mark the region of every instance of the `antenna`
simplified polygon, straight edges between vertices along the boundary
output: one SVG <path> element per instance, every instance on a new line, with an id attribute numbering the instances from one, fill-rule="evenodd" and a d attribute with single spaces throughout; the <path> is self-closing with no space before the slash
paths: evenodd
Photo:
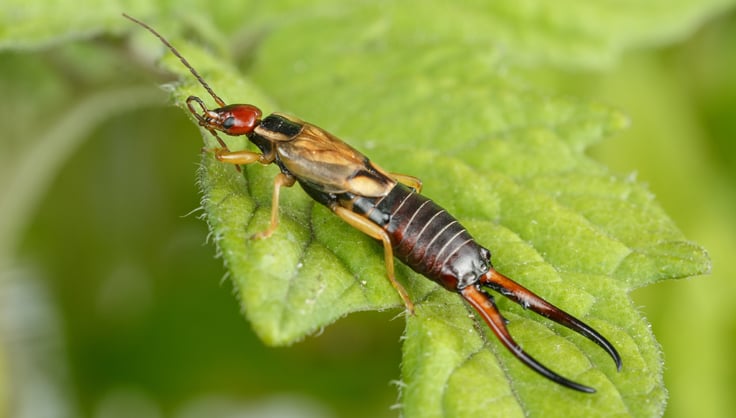
<path id="1" fill-rule="evenodd" d="M 227 105 L 210 87 L 193 67 L 178 51 L 172 44 L 168 42 L 166 38 L 165 38 L 149 25 L 124 13 L 121 15 L 146 29 L 162 41 L 162 42 L 190 71 L 199 82 L 213 98 L 220 107 Z"/>

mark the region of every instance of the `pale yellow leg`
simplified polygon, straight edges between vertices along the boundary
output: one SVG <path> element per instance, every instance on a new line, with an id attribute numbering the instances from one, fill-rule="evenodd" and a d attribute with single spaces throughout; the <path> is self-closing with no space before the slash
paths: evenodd
<path id="1" fill-rule="evenodd" d="M 271 218 L 269 227 L 265 230 L 256 234 L 251 238 L 255 239 L 269 238 L 278 226 L 279 212 L 279 205 L 280 187 L 291 187 L 295 182 L 295 178 L 282 172 L 277 175 L 274 180 L 274 187 L 272 197 Z"/>
<path id="2" fill-rule="evenodd" d="M 274 155 L 267 155 L 245 150 L 239 151 L 229 151 L 226 149 L 221 148 L 216 150 L 215 151 L 215 156 L 218 161 L 231 164 L 240 165 L 246 165 L 254 163 L 268 164 L 272 163 L 274 159 Z"/>
<path id="3" fill-rule="evenodd" d="M 408 312 L 413 315 L 414 311 L 414 305 L 404 287 L 395 279 L 393 259 L 393 252 L 390 240 L 388 234 L 379 226 L 373 223 L 369 220 L 345 208 L 339 206 L 335 206 L 331 208 L 337 215 L 353 227 L 371 237 L 382 241 L 384 248 L 385 262 L 388 278 L 402 299 Z"/>
<path id="4" fill-rule="evenodd" d="M 417 193 L 421 193 L 422 187 L 422 180 L 416 177 L 404 174 L 396 173 L 390 173 L 391 177 L 392 177 L 397 181 L 403 184 L 416 190 Z"/>

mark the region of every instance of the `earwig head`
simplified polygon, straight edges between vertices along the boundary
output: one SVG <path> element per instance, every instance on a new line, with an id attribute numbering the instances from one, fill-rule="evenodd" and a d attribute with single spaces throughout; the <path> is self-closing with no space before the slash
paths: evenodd
<path id="1" fill-rule="evenodd" d="M 199 125 L 210 131 L 219 131 L 232 136 L 245 135 L 251 133 L 260 122 L 262 114 L 261 110 L 253 105 L 245 104 L 236 104 L 226 105 L 213 110 L 208 109 L 200 98 L 191 95 L 186 102 L 190 111 L 198 121 Z M 195 108 L 194 103 L 198 104 L 200 109 Z"/>

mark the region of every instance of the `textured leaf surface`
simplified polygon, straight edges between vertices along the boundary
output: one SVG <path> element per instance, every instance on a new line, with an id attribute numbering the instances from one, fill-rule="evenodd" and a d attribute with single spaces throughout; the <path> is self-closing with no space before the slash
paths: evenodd
<path id="1" fill-rule="evenodd" d="M 149 20 L 172 40 L 226 101 L 255 103 L 265 111 L 288 111 L 326 128 L 350 142 L 388 170 L 417 175 L 425 181 L 425 193 L 456 215 L 479 241 L 493 251 L 496 268 L 595 327 L 615 344 L 624 359 L 624 370 L 618 374 L 605 353 L 585 339 L 549 323 L 504 300 L 498 301 L 512 332 L 526 350 L 559 373 L 599 389 L 595 396 L 583 395 L 557 386 L 528 370 L 503 349 L 459 299 L 400 265 L 397 274 L 417 303 L 417 315 L 408 318 L 402 367 L 402 403 L 405 416 L 561 416 L 578 415 L 647 416 L 662 414 L 666 395 L 661 379 L 661 355 L 647 324 L 628 298 L 629 290 L 660 280 L 700 274 L 710 269 L 704 249 L 687 241 L 657 205 L 650 193 L 633 179 L 617 177 L 584 155 L 586 147 L 623 128 L 627 122 L 620 113 L 598 105 L 539 92 L 513 73 L 517 65 L 604 66 L 624 47 L 664 41 L 692 29 L 700 20 L 723 7 L 724 2 L 679 1 L 622 4 L 563 2 L 468 2 L 450 6 L 443 2 L 346 4 L 328 1 L 307 9 L 273 0 L 240 15 L 207 3 L 189 5 L 192 17 L 202 10 L 212 13 L 166 23 L 162 14 L 149 19 L 143 6 L 123 10 Z M 281 225 L 271 239 L 255 241 L 248 238 L 268 225 L 274 167 L 248 166 L 242 175 L 204 153 L 201 170 L 203 200 L 213 237 L 235 283 L 246 315 L 261 338 L 271 345 L 291 344 L 353 311 L 400 307 L 400 301 L 386 279 L 381 247 L 308 199 L 297 187 L 282 192 Z M 36 48 L 101 31 L 119 32 L 125 25 L 114 6 L 99 7 L 92 1 L 73 3 L 87 11 L 69 19 L 57 17 L 53 7 L 28 8 L 23 16 L 1 15 L 0 47 Z M 178 103 L 191 94 L 204 95 L 176 59 L 166 55 L 165 66 L 188 80 L 173 91 Z M 228 51 L 228 35 L 243 26 L 246 49 Z M 198 44 L 183 39 L 184 28 L 198 33 Z M 135 42 L 156 45 L 147 33 L 136 33 Z M 233 150 L 247 146 L 238 138 L 230 142 Z M 211 136 L 204 134 L 209 147 L 214 147 Z"/>

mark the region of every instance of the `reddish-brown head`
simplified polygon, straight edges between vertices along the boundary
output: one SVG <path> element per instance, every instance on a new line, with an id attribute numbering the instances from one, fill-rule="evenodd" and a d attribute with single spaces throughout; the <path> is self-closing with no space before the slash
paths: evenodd
<path id="1" fill-rule="evenodd" d="M 247 104 L 236 104 L 226 105 L 219 108 L 210 110 L 204 104 L 202 100 L 194 96 L 190 96 L 186 102 L 189 109 L 198 121 L 199 125 L 211 131 L 220 131 L 228 135 L 234 136 L 250 134 L 260 122 L 262 114 L 261 110 L 255 106 Z M 194 103 L 198 104 L 200 108 L 199 110 L 194 107 Z"/>

